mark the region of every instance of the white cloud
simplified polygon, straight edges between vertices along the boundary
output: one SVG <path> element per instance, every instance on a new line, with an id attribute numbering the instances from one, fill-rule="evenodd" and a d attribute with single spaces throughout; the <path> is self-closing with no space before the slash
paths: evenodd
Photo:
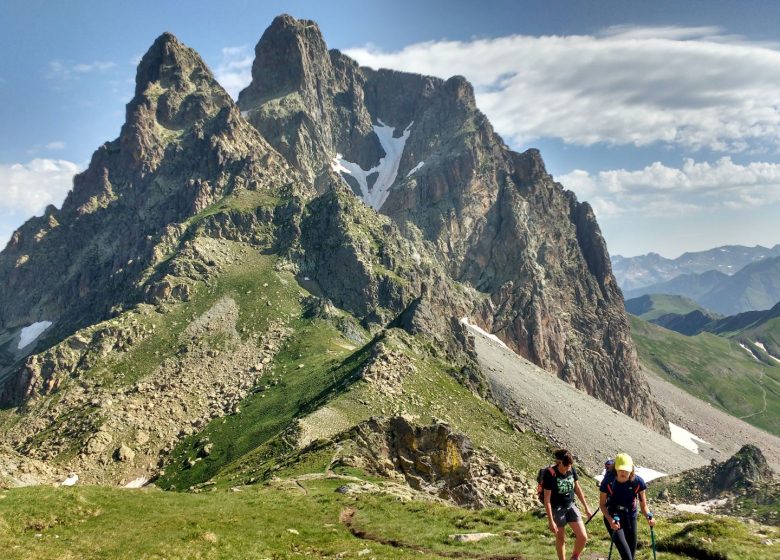
<path id="1" fill-rule="evenodd" d="M 65 142 L 61 141 L 52 141 L 45 145 L 45 148 L 51 150 L 61 150 L 65 148 L 66 146 Z"/>
<path id="2" fill-rule="evenodd" d="M 228 47 L 221 49 L 221 60 L 215 71 L 215 78 L 230 95 L 233 99 L 237 99 L 239 92 L 251 83 L 251 71 L 254 55 L 249 46 L 243 45 L 244 46 Z"/>
<path id="3" fill-rule="evenodd" d="M 593 174 L 583 170 L 576 170 L 556 178 L 567 188 L 574 191 L 580 199 L 589 200 L 600 218 L 639 213 L 644 215 L 661 216 L 683 215 L 702 211 L 750 208 L 780 202 L 780 163 L 752 162 L 746 165 L 735 164 L 729 157 L 723 157 L 714 163 L 702 162 L 686 159 L 680 168 L 669 167 L 657 162 L 638 170 L 631 171 L 623 169 L 603 171 Z"/>
<path id="4" fill-rule="evenodd" d="M 70 161 L 62 160 L 35 158 L 27 163 L 17 163 L 9 165 L 0 165 L 0 215 L 17 214 L 25 215 L 40 214 L 48 204 L 61 205 L 67 193 L 71 189 L 73 176 L 81 170 L 78 165 Z"/>
<path id="5" fill-rule="evenodd" d="M 650 28 L 621 26 L 610 28 L 597 35 L 547 36 L 511 36 L 462 42 L 438 41 L 414 44 L 396 52 L 384 52 L 369 46 L 344 51 L 364 66 L 391 68 L 445 77 L 461 73 L 475 85 L 478 104 L 501 134 L 520 147 L 538 138 L 559 138 L 568 143 L 587 146 L 596 143 L 643 146 L 659 142 L 693 149 L 706 148 L 721 151 L 746 150 L 769 146 L 772 151 L 780 150 L 780 53 L 773 45 L 749 43 L 740 38 L 718 35 L 719 29 L 710 27 L 687 28 L 673 27 Z"/>
<path id="6" fill-rule="evenodd" d="M 48 63 L 48 70 L 46 74 L 46 78 L 52 80 L 60 80 L 60 81 L 77 79 L 82 75 L 94 72 L 104 72 L 116 67 L 116 63 L 108 61 L 95 61 L 88 63 L 81 63 L 65 62 L 58 60 L 53 60 Z"/>

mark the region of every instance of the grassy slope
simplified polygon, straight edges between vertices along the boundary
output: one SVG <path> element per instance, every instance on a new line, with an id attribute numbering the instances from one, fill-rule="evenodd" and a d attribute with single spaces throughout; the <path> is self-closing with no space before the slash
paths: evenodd
<path id="1" fill-rule="evenodd" d="M 638 301 L 646 297 L 650 300 L 649 305 L 645 301 L 641 302 L 643 307 L 650 307 L 640 314 L 637 315 L 645 321 L 651 321 L 667 314 L 672 314 L 685 315 L 696 310 L 707 312 L 707 310 L 697 304 L 692 300 L 683 296 L 663 294 L 650 294 L 626 302 L 626 309 L 632 312 L 629 308 L 632 302 L 639 303 Z"/>
<path id="2" fill-rule="evenodd" d="M 656 326 L 631 316 L 632 335 L 636 344 L 640 360 L 644 365 L 677 386 L 735 416 L 777 435 L 780 435 L 780 367 L 766 365 L 757 361 L 735 341 L 707 333 L 689 337 Z M 766 408 L 764 404 L 764 395 L 766 395 Z"/>
<path id="3" fill-rule="evenodd" d="M 244 488 L 239 492 L 220 491 L 198 494 L 88 487 L 74 488 L 37 487 L 0 492 L 0 548 L 5 559 L 104 558 L 172 559 L 183 558 L 355 558 L 440 558 L 444 557 L 487 558 L 503 555 L 530 560 L 547 559 L 554 555 L 553 541 L 544 521 L 533 514 L 516 514 L 497 509 L 473 511 L 451 506 L 415 501 L 403 502 L 382 493 L 345 496 L 334 491 L 343 483 L 338 480 L 311 480 L 296 484 L 281 482 Z M 777 538 L 777 532 L 755 535 L 749 527 L 733 520 L 715 520 L 686 515 L 660 520 L 656 532 L 659 548 L 667 559 L 687 558 L 672 551 L 687 548 L 697 553 L 697 558 L 750 559 L 766 558 L 767 546 L 760 543 L 763 537 Z M 591 525 L 591 541 L 587 552 L 605 556 L 610 544 L 601 524 Z M 447 537 L 452 533 L 491 532 L 500 535 L 474 544 L 452 543 Z M 355 537 L 339 518 L 346 509 L 354 510 L 352 528 L 364 538 Z M 649 534 L 643 523 L 640 532 L 640 555 L 648 555 Z M 723 556 L 704 556 L 701 551 L 720 552 Z M 381 543 L 393 540 L 395 545 Z"/>

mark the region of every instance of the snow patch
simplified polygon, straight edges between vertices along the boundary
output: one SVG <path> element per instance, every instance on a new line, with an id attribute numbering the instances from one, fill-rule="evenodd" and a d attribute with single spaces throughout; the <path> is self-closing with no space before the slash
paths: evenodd
<path id="1" fill-rule="evenodd" d="M 23 349 L 34 341 L 48 328 L 52 325 L 52 321 L 39 321 L 41 322 L 36 322 L 22 329 L 20 334 L 20 338 L 17 349 Z"/>
<path id="2" fill-rule="evenodd" d="M 699 446 L 697 445 L 697 441 L 706 445 L 710 444 L 694 434 L 681 427 L 669 422 L 669 426 L 671 434 L 671 440 L 694 453 L 699 453 Z"/>
<path id="3" fill-rule="evenodd" d="M 375 210 L 379 210 L 387 199 L 390 188 L 396 180 L 401 159 L 406 142 L 410 134 L 414 120 L 406 127 L 400 137 L 394 139 L 395 128 L 384 123 L 381 119 L 377 119 L 379 124 L 372 126 L 386 155 L 382 157 L 377 165 L 369 170 L 365 170 L 358 164 L 344 160 L 342 154 L 337 154 L 331 163 L 334 171 L 348 174 L 355 178 L 359 185 L 362 199 Z M 368 177 L 374 173 L 378 174 L 376 180 L 371 188 L 368 187 Z"/>
<path id="4" fill-rule="evenodd" d="M 763 343 L 758 341 L 756 341 L 752 343 L 755 345 L 763 351 L 771 358 L 779 363 L 780 363 L 780 358 L 775 357 L 775 356 L 770 353 L 769 352 Z"/>
<path id="5" fill-rule="evenodd" d="M 241 115 L 245 117 L 249 116 L 250 110 L 245 110 L 247 111 L 241 111 Z"/>
<path id="6" fill-rule="evenodd" d="M 131 481 L 123 487 L 133 489 L 141 488 L 148 483 L 149 479 L 144 477 L 140 477 Z"/>
<path id="7" fill-rule="evenodd" d="M 494 341 L 501 345 L 501 346 L 509 350 L 508 346 L 495 335 L 487 332 L 482 329 L 474 324 L 470 323 L 468 317 L 464 317 L 460 319 L 460 322 L 473 330 Z"/>
<path id="8" fill-rule="evenodd" d="M 636 467 L 636 472 L 645 482 L 649 482 L 656 479 L 669 475 L 666 473 L 645 467 Z"/>
<path id="9" fill-rule="evenodd" d="M 79 478 L 80 477 L 76 474 L 72 474 L 66 478 L 66 479 L 59 484 L 62 486 L 73 486 L 78 482 Z"/>
<path id="10" fill-rule="evenodd" d="M 725 505 L 729 499 L 723 498 L 721 499 L 715 499 L 702 502 L 695 504 L 672 504 L 673 508 L 683 512 L 705 514 L 709 514 L 713 508 L 719 507 Z"/>
<path id="11" fill-rule="evenodd" d="M 635 469 L 636 474 L 642 478 L 645 482 L 649 482 L 656 479 L 666 476 L 669 474 L 646 467 L 636 466 Z M 601 483 L 605 475 L 606 471 L 603 471 L 602 474 L 595 476 L 594 479 Z"/>
<path id="12" fill-rule="evenodd" d="M 739 343 L 739 346 L 743 348 L 753 359 L 760 362 L 759 358 L 745 345 L 743 343 Z"/>
<path id="13" fill-rule="evenodd" d="M 425 162 L 423 161 L 421 162 L 420 162 L 413 168 L 408 172 L 406 176 L 407 178 L 413 174 L 421 168 L 422 168 Z"/>

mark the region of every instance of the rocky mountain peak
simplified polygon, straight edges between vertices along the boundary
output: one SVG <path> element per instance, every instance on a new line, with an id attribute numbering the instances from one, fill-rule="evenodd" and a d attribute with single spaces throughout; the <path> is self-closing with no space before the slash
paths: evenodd
<path id="1" fill-rule="evenodd" d="M 166 32 L 159 36 L 142 58 L 137 69 L 136 80 L 135 97 L 128 106 L 128 121 L 132 121 L 145 112 L 137 110 L 142 106 L 150 110 L 160 125 L 172 129 L 179 129 L 190 125 L 196 121 L 216 113 L 221 108 L 232 105 L 232 100 L 222 87 L 217 83 L 208 67 L 196 52 L 183 44 L 171 33 Z"/>
<path id="2" fill-rule="evenodd" d="M 332 78 L 332 68 L 330 67 L 328 51 L 319 28 L 315 22 L 308 20 L 298 20 L 286 14 L 275 18 L 270 26 L 263 34 L 255 49 L 256 56 L 252 69 L 252 84 L 240 93 L 239 105 L 243 107 L 256 104 L 263 100 L 281 96 L 300 90 L 312 93 L 311 89 Z"/>

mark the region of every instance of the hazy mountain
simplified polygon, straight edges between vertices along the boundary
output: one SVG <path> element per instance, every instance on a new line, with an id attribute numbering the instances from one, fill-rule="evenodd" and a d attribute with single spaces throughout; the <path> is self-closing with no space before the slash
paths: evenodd
<path id="1" fill-rule="evenodd" d="M 668 281 L 680 275 L 700 274 L 709 271 L 716 271 L 729 275 L 734 274 L 746 265 L 762 259 L 780 255 L 780 243 L 771 248 L 760 246 L 751 247 L 741 246 L 723 246 L 700 252 L 687 252 L 675 259 L 668 259 L 654 253 L 632 257 L 625 257 L 618 255 L 611 255 L 613 271 L 622 291 L 632 293 L 631 298 L 641 294 L 638 289 Z M 653 293 L 646 291 L 642 293 Z"/>

